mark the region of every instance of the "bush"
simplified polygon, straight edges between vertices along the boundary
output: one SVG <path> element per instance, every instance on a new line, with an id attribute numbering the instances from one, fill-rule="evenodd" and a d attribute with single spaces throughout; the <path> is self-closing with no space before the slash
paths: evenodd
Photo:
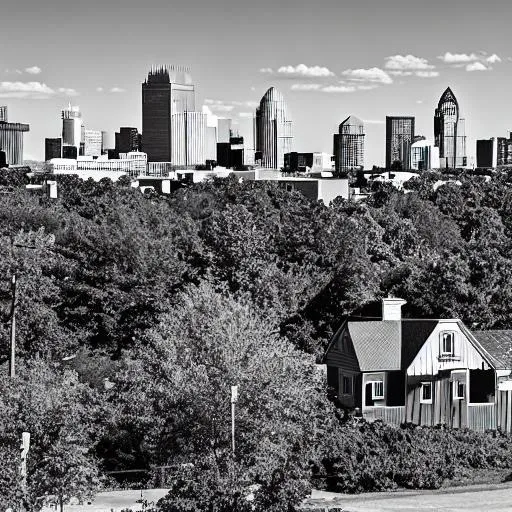
<path id="1" fill-rule="evenodd" d="M 464 475 L 474 469 L 499 468 L 512 468 L 512 435 L 498 432 L 490 432 L 480 433 L 463 429 L 448 429 L 442 426 L 434 427 L 421 427 L 406 423 L 399 428 L 377 421 L 370 423 L 363 421 L 350 420 L 342 425 L 332 437 L 326 440 L 321 460 L 314 466 L 314 485 L 325 490 L 350 493 L 393 489 L 398 487 L 413 489 L 435 489 L 440 487 L 445 479 L 450 479 L 457 475 Z"/>

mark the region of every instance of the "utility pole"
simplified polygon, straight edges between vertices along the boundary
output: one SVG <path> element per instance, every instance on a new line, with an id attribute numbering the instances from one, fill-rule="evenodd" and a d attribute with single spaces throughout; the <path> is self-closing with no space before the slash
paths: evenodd
<path id="1" fill-rule="evenodd" d="M 233 456 L 235 453 L 235 405 L 238 399 L 238 386 L 231 386 L 231 405 L 232 427 L 231 431 L 232 430 L 231 434 L 232 440 L 232 448 Z"/>
<path id="2" fill-rule="evenodd" d="M 15 376 L 15 363 L 16 341 L 16 321 L 15 317 L 16 297 L 16 276 L 17 275 L 13 274 L 11 282 L 12 305 L 11 308 L 11 319 L 10 342 L 10 354 L 9 373 L 9 377 L 14 378 Z"/>

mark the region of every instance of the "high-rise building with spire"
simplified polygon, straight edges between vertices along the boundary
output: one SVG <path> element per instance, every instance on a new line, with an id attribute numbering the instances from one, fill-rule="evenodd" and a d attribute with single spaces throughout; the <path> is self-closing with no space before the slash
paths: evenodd
<path id="1" fill-rule="evenodd" d="M 256 110 L 256 151 L 261 153 L 261 160 L 262 166 L 277 169 L 284 168 L 284 155 L 292 150 L 293 133 L 292 132 L 292 121 L 289 119 L 286 106 L 283 95 L 276 88 L 270 87 L 261 100 L 259 106 Z"/>
<path id="2" fill-rule="evenodd" d="M 151 69 L 145 81 L 142 85 L 142 120 L 143 148 L 148 156 L 148 161 L 164 161 L 171 162 L 176 165 L 195 165 L 204 161 L 206 138 L 206 115 L 195 110 L 195 88 L 191 77 L 189 68 L 178 66 L 164 66 L 157 68 Z"/>
<path id="3" fill-rule="evenodd" d="M 334 135 L 333 151 L 335 162 L 335 171 L 355 169 L 360 169 L 364 167 L 364 141 L 365 135 L 363 122 L 358 118 L 354 116 L 348 116 L 339 126 L 339 133 Z"/>
<path id="4" fill-rule="evenodd" d="M 458 101 L 449 86 L 441 96 L 434 117 L 434 126 L 435 146 L 439 148 L 440 168 L 450 168 L 465 167 L 467 163 L 466 148 L 465 119 L 461 118 Z"/>

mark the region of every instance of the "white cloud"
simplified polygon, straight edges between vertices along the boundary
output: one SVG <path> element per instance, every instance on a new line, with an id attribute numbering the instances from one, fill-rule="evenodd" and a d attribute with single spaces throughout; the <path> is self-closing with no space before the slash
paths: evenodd
<path id="1" fill-rule="evenodd" d="M 366 69 L 349 69 L 342 72 L 349 80 L 358 81 L 380 83 L 387 84 L 391 84 L 393 81 L 386 71 L 376 67 L 372 68 Z"/>
<path id="2" fill-rule="evenodd" d="M 239 112 L 238 116 L 241 118 L 252 118 L 254 117 L 254 113 L 250 112 Z"/>
<path id="3" fill-rule="evenodd" d="M 25 68 L 25 72 L 29 73 L 30 74 L 40 74 L 42 70 L 40 67 L 36 66 L 31 66 L 33 67 L 29 67 Z"/>
<path id="4" fill-rule="evenodd" d="M 5 98 L 20 98 L 41 99 L 45 99 L 55 94 L 54 90 L 43 83 L 39 82 L 14 82 L 4 81 L 0 83 L 0 97 Z"/>
<path id="5" fill-rule="evenodd" d="M 487 62 L 492 64 L 502 62 L 502 59 L 496 54 L 492 54 L 492 55 L 486 58 L 486 60 Z"/>
<path id="6" fill-rule="evenodd" d="M 260 71 L 262 73 L 273 73 L 273 69 L 268 67 L 264 68 L 260 68 L 259 72 Z"/>
<path id="7" fill-rule="evenodd" d="M 459 54 L 454 54 L 447 52 L 443 55 L 437 57 L 447 64 L 451 64 L 466 63 L 473 62 L 479 60 L 479 57 L 475 53 L 467 54 L 463 53 Z"/>
<path id="8" fill-rule="evenodd" d="M 419 99 L 421 100 L 416 100 L 416 103 L 419 104 L 423 104 L 424 100 Z"/>
<path id="9" fill-rule="evenodd" d="M 418 71 L 414 74 L 418 77 L 423 78 L 431 78 L 439 76 L 439 72 L 437 71 Z"/>
<path id="10" fill-rule="evenodd" d="M 97 87 L 96 90 L 96 92 L 102 92 L 104 91 L 103 87 Z"/>
<path id="11" fill-rule="evenodd" d="M 366 124 L 383 124 L 386 122 L 383 120 L 376 120 L 372 119 L 366 120 L 366 119 L 362 121 Z"/>
<path id="12" fill-rule="evenodd" d="M 304 64 L 300 64 L 296 66 L 289 65 L 285 66 L 281 66 L 277 71 L 277 73 L 290 76 L 297 77 L 297 76 L 310 78 L 329 77 L 334 76 L 334 73 L 325 67 L 314 65 L 316 66 L 308 66 Z"/>
<path id="13" fill-rule="evenodd" d="M 367 85 L 358 85 L 357 89 L 358 88 L 360 90 L 372 90 L 378 88 L 378 85 L 374 84 L 369 84 Z"/>
<path id="14" fill-rule="evenodd" d="M 490 68 L 486 67 L 483 63 L 479 62 L 475 62 L 467 64 L 465 69 L 470 72 L 473 71 L 486 71 Z"/>
<path id="15" fill-rule="evenodd" d="M 121 93 L 125 92 L 125 89 L 118 87 L 112 87 L 110 90 L 111 93 Z"/>
<path id="16" fill-rule="evenodd" d="M 386 68 L 392 70 L 397 70 L 401 71 L 406 70 L 423 70 L 432 69 L 436 66 L 429 64 L 427 59 L 418 57 L 409 54 L 407 55 L 396 55 L 387 57 L 385 65 Z"/>
<path id="17" fill-rule="evenodd" d="M 356 91 L 356 87 L 343 85 L 337 86 L 333 85 L 329 85 L 322 88 L 321 91 L 327 93 L 349 93 L 354 92 Z"/>
<path id="18" fill-rule="evenodd" d="M 410 71 L 394 70 L 396 71 L 389 71 L 389 74 L 396 76 L 412 76 L 414 72 Z"/>
<path id="19" fill-rule="evenodd" d="M 298 91 L 311 91 L 320 89 L 322 86 L 321 84 L 313 83 L 296 83 L 291 86 L 291 90 Z"/>
<path id="20" fill-rule="evenodd" d="M 67 96 L 78 96 L 79 94 L 75 89 L 71 88 L 66 88 L 60 87 L 59 89 L 58 87 L 58 92 L 63 94 Z"/>

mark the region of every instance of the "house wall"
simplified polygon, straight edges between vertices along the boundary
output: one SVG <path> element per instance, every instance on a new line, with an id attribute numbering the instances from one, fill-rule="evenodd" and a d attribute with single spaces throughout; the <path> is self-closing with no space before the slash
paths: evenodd
<path id="1" fill-rule="evenodd" d="M 461 331 L 457 321 L 446 321 L 440 320 L 435 328 L 407 370 L 407 376 L 437 375 L 440 371 L 469 368 L 486 370 L 491 368 L 487 362 L 479 352 L 468 340 Z M 445 358 L 440 355 L 441 340 L 441 333 L 446 332 L 455 332 L 455 353 L 453 358 Z"/>
<path id="2" fill-rule="evenodd" d="M 461 330 L 457 322 L 448 320 L 439 322 L 407 370 L 407 406 L 406 415 L 407 421 L 421 425 L 431 425 L 444 424 L 456 428 L 468 427 L 468 407 L 470 392 L 469 369 L 480 370 L 490 370 L 490 366 L 479 351 L 474 347 Z M 453 355 L 442 355 L 442 336 L 446 331 L 455 333 Z M 422 382 L 432 382 L 432 403 L 422 403 Z M 464 398 L 455 398 L 454 393 L 455 387 L 460 381 L 464 386 Z"/>
<path id="3" fill-rule="evenodd" d="M 332 345 L 326 356 L 325 361 L 328 373 L 328 385 L 334 389 L 341 405 L 348 407 L 361 407 L 361 388 L 360 369 L 349 332 L 345 324 L 334 336 Z M 343 375 L 352 379 L 352 395 L 343 394 Z"/>

